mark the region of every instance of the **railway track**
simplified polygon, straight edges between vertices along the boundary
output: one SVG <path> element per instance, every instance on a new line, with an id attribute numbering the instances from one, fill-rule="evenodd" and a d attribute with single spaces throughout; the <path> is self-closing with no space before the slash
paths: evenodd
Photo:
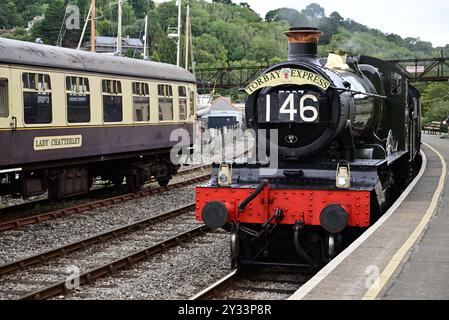
<path id="1" fill-rule="evenodd" d="M 196 224 L 191 218 L 191 213 L 195 207 L 195 202 L 186 206 L 112 230 L 23 259 L 6 264 L 0 266 L 0 299 L 46 299 L 56 296 L 64 295 L 70 292 L 67 285 L 69 277 L 66 270 L 79 270 L 77 277 L 80 286 L 92 283 L 96 279 L 110 275 L 150 258 L 172 247 L 189 241 L 208 232 L 209 228 Z"/>
<path id="2" fill-rule="evenodd" d="M 191 300 L 269 300 L 280 300 L 287 299 L 312 277 L 314 273 L 309 267 L 305 266 L 302 268 L 272 267 L 261 267 L 256 269 L 244 270 L 234 270 L 217 282 L 189 299 Z"/>
<path id="3" fill-rule="evenodd" d="M 10 207 L 0 209 L 0 218 L 5 214 L 9 212 L 16 212 L 14 218 L 0 220 L 0 231 L 4 231 L 8 230 L 17 229 L 27 225 L 34 224 L 72 214 L 78 214 L 90 211 L 97 208 L 104 207 L 153 195 L 187 186 L 193 184 L 208 180 L 211 174 L 203 174 L 203 175 L 192 178 L 176 183 L 170 185 L 166 187 L 151 187 L 143 189 L 135 193 L 120 194 L 109 198 L 104 198 L 91 202 L 81 202 L 70 207 L 66 207 L 47 212 L 40 213 L 27 216 L 32 207 L 38 205 L 44 208 L 50 206 L 51 202 L 47 199 L 29 203 L 25 203 Z M 210 169 L 210 166 L 201 166 L 186 170 L 181 171 L 177 177 L 180 177 L 198 172 L 204 173 Z"/>

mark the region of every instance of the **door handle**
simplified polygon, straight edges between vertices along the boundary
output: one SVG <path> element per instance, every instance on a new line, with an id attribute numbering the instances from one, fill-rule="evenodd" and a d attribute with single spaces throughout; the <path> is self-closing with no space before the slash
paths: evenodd
<path id="1" fill-rule="evenodd" d="M 17 118 L 15 117 L 13 117 L 11 118 L 12 122 L 11 121 L 10 125 L 13 131 L 17 130 Z"/>

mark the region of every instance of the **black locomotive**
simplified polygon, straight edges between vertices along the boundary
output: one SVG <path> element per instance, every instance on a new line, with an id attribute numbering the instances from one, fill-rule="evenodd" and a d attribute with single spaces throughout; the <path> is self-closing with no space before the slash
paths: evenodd
<path id="1" fill-rule="evenodd" d="M 246 264 L 310 264 L 316 266 L 327 262 L 381 216 L 398 197 L 419 169 L 421 162 L 420 150 L 421 138 L 420 122 L 421 112 L 420 95 L 417 89 L 410 85 L 402 71 L 388 62 L 367 56 L 347 57 L 343 54 L 330 54 L 328 58 L 319 60 L 317 56 L 317 45 L 322 32 L 313 28 L 291 28 L 286 34 L 289 39 L 289 54 L 288 61 L 270 67 L 247 87 L 246 119 L 248 128 L 256 130 L 256 163 L 241 165 L 225 163 L 214 167 L 212 179 L 208 184 L 197 188 L 197 219 L 214 228 L 223 228 L 231 232 L 232 259 L 234 266 Z"/>

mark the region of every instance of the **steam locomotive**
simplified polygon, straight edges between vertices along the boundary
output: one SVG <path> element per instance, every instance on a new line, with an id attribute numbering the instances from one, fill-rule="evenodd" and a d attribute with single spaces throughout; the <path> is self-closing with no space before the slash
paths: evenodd
<path id="1" fill-rule="evenodd" d="M 387 62 L 368 56 L 348 57 L 343 53 L 331 53 L 327 59 L 317 59 L 318 42 L 322 32 L 314 28 L 293 28 L 285 33 L 289 41 L 289 60 L 275 65 L 266 70 L 247 87 L 246 118 L 247 126 L 256 132 L 255 164 L 220 163 L 214 166 L 212 180 L 196 189 L 197 204 L 196 219 L 213 228 L 223 228 L 231 233 L 231 255 L 233 267 L 252 264 L 303 265 L 321 266 L 332 259 L 367 228 L 374 224 L 399 196 L 420 168 L 421 120 L 420 93 L 409 82 L 401 70 Z"/>

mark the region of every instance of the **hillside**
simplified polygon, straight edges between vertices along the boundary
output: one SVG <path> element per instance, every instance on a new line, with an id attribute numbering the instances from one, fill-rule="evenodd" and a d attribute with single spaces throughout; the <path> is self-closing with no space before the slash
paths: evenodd
<path id="1" fill-rule="evenodd" d="M 245 3 L 234 4 L 229 0 L 216 0 L 212 3 L 201 0 L 192 0 L 192 30 L 197 64 L 220 64 L 225 61 L 235 62 L 248 61 L 260 61 L 265 58 L 270 59 L 283 59 L 286 55 L 286 44 L 282 31 L 291 26 L 316 26 L 326 33 L 321 40 L 320 54 L 324 55 L 330 50 L 341 49 L 353 54 L 368 54 L 385 59 L 421 57 L 437 54 L 440 49 L 444 49 L 449 55 L 449 45 L 444 48 L 432 48 L 432 43 L 423 41 L 418 38 L 403 38 L 394 34 L 386 34 L 358 23 L 348 18 L 343 18 L 337 11 L 327 15 L 324 9 L 316 4 L 311 4 L 302 10 L 283 8 L 268 12 L 264 20 Z M 82 26 L 90 4 L 90 0 L 4 0 L 0 6 L 0 29 L 15 29 L 14 33 L 7 33 L 5 36 L 31 41 L 41 37 L 46 44 L 56 44 L 63 19 L 66 5 L 70 4 L 79 6 Z M 175 1 L 163 3 L 157 6 L 150 0 L 126 0 L 123 8 L 124 36 L 137 37 L 142 36 L 143 17 L 147 11 L 150 15 L 151 52 L 154 59 L 174 63 L 174 42 L 167 39 L 168 29 L 177 25 L 177 13 Z M 115 36 L 117 28 L 117 9 L 112 0 L 97 0 L 97 35 Z M 79 40 L 80 30 L 67 30 L 63 42 L 63 46 L 74 47 Z M 36 16 L 45 16 L 44 20 L 37 22 L 28 32 L 24 29 Z M 90 37 L 89 27 L 86 36 Z"/>
<path id="2" fill-rule="evenodd" d="M 263 19 L 245 3 L 233 4 L 231 0 L 215 0 L 211 3 L 203 0 L 191 0 L 191 10 L 194 53 L 197 66 L 220 66 L 226 63 L 234 65 L 259 63 L 265 59 L 272 63 L 285 59 L 287 52 L 287 42 L 282 32 L 291 26 L 314 26 L 320 28 L 326 34 L 322 37 L 319 49 L 322 56 L 333 50 L 339 49 L 355 55 L 364 54 L 386 59 L 438 56 L 441 50 L 449 56 L 449 44 L 442 48 L 433 48 L 431 43 L 415 38 L 402 38 L 395 34 L 386 34 L 378 30 L 367 27 L 349 18 L 342 17 L 338 12 L 326 13 L 322 7 L 313 3 L 300 11 L 288 8 L 281 8 L 269 12 Z M 80 24 L 82 28 L 91 0 L 3 0 L 0 5 L 0 32 L 4 36 L 29 41 L 41 38 L 47 44 L 56 44 L 64 16 L 65 8 L 68 4 L 77 5 L 80 10 Z M 177 26 L 177 8 L 174 0 L 157 5 L 151 0 L 126 0 L 123 7 L 124 36 L 142 37 L 144 14 L 149 13 L 150 51 L 151 59 L 175 64 L 175 43 L 167 37 L 170 27 Z M 447 112 L 446 102 L 449 85 L 441 84 L 420 85 L 425 97 L 426 115 L 430 119 L 438 118 Z M 115 0 L 97 0 L 97 35 L 116 36 L 117 24 L 117 8 Z M 61 44 L 67 47 L 76 47 L 81 30 L 67 30 Z M 27 31 L 28 23 L 38 16 L 46 17 L 37 21 Z M 86 39 L 90 37 L 90 28 L 87 28 Z M 134 52 L 127 52 L 129 56 L 134 56 Z"/>

